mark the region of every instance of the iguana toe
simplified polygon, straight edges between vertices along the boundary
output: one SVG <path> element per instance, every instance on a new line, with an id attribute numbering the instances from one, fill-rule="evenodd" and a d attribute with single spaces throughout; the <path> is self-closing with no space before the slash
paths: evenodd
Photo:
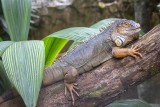
<path id="1" fill-rule="evenodd" d="M 142 54 L 139 52 L 138 52 L 141 48 L 137 46 L 133 46 L 133 44 L 130 49 L 128 51 L 130 55 L 131 56 L 135 58 L 137 58 L 137 55 L 141 57 L 142 57 Z"/>
<path id="2" fill-rule="evenodd" d="M 67 91 L 69 91 L 70 94 L 72 99 L 72 103 L 74 106 L 75 102 L 75 99 L 73 93 L 77 95 L 78 97 L 79 95 L 77 91 L 75 91 L 79 88 L 75 85 L 78 85 L 74 83 L 66 83 L 65 81 L 65 95 L 67 95 Z"/>

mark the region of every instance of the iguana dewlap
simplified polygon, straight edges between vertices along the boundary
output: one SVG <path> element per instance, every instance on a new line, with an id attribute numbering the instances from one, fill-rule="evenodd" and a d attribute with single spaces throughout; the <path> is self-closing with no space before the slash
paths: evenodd
<path id="1" fill-rule="evenodd" d="M 72 99 L 74 105 L 75 99 L 74 101 L 73 93 L 78 94 L 75 89 L 77 89 L 75 82 L 76 82 L 76 78 L 78 75 L 91 70 L 92 69 L 97 66 L 113 57 L 119 58 L 123 58 L 129 56 L 136 57 L 137 55 L 139 56 L 143 56 L 138 52 L 141 48 L 134 46 L 136 47 L 132 46 L 131 48 L 121 48 L 132 42 L 138 39 L 138 34 L 141 29 L 139 24 L 131 20 L 124 19 L 120 19 L 111 24 L 109 27 L 99 34 L 95 36 L 87 41 L 79 45 L 70 51 L 64 56 L 62 57 L 57 61 L 50 67 L 45 70 L 45 73 L 43 83 L 44 86 L 52 84 L 57 81 L 64 79 L 65 87 L 65 95 L 67 91 L 67 88 L 71 94 Z"/>

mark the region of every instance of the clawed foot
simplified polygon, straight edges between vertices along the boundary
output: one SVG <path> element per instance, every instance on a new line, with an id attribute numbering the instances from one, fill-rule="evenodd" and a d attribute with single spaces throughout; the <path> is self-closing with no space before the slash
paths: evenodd
<path id="1" fill-rule="evenodd" d="M 137 55 L 141 57 L 142 57 L 142 54 L 139 52 L 138 52 L 141 48 L 137 46 L 133 46 L 133 44 L 129 50 L 128 48 L 128 51 L 129 55 L 135 58 L 137 58 Z"/>
<path id="2" fill-rule="evenodd" d="M 75 99 L 73 93 L 77 95 L 78 97 L 79 95 L 76 90 L 78 90 L 77 85 L 76 83 L 66 83 L 65 81 L 65 97 L 67 95 L 67 91 L 69 91 L 70 94 L 72 99 L 72 102 L 73 106 L 75 103 Z"/>

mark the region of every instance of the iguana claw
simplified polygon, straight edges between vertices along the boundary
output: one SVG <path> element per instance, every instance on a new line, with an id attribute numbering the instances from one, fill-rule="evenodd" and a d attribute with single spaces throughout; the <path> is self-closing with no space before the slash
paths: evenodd
<path id="1" fill-rule="evenodd" d="M 141 57 L 142 57 L 142 54 L 139 52 L 138 52 L 141 48 L 137 46 L 133 46 L 133 44 L 129 50 L 128 48 L 128 51 L 129 55 L 135 58 L 137 58 L 137 55 Z"/>
<path id="2" fill-rule="evenodd" d="M 76 85 L 78 84 L 74 83 L 68 83 L 64 82 L 65 86 L 65 95 L 67 95 L 67 88 L 71 96 L 72 100 L 72 104 L 74 105 L 75 103 L 75 99 L 73 93 L 74 93 L 78 96 L 79 96 L 78 92 L 74 89 L 78 89 L 78 87 Z"/>

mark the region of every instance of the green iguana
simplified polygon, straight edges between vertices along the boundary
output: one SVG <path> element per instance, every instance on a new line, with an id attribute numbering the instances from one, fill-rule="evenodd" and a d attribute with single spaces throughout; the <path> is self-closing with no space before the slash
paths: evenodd
<path id="1" fill-rule="evenodd" d="M 136 46 L 132 46 L 131 48 L 121 48 L 132 42 L 136 40 L 139 36 L 138 34 L 141 29 L 140 28 L 140 24 L 137 23 L 131 20 L 123 19 L 119 19 L 121 20 L 117 20 L 113 23 L 106 29 L 102 32 L 91 38 L 85 42 L 77 46 L 73 49 L 68 52 L 58 60 L 51 66 L 50 67 L 45 69 L 45 73 L 43 81 L 43 86 L 51 85 L 52 84 L 56 82 L 64 79 L 65 89 L 65 94 L 67 93 L 67 89 L 70 93 L 72 98 L 72 102 L 74 106 L 75 100 L 73 94 L 74 93 L 78 96 L 79 96 L 76 90 L 77 89 L 76 79 L 78 75 L 91 70 L 95 67 L 108 60 L 113 57 L 119 58 L 123 58 L 128 56 L 137 57 L 137 55 L 142 57 L 142 55 L 138 52 L 140 48 Z M 6 99 L 4 94 L 0 99 L 1 102 L 4 102 L 5 98 Z"/>

